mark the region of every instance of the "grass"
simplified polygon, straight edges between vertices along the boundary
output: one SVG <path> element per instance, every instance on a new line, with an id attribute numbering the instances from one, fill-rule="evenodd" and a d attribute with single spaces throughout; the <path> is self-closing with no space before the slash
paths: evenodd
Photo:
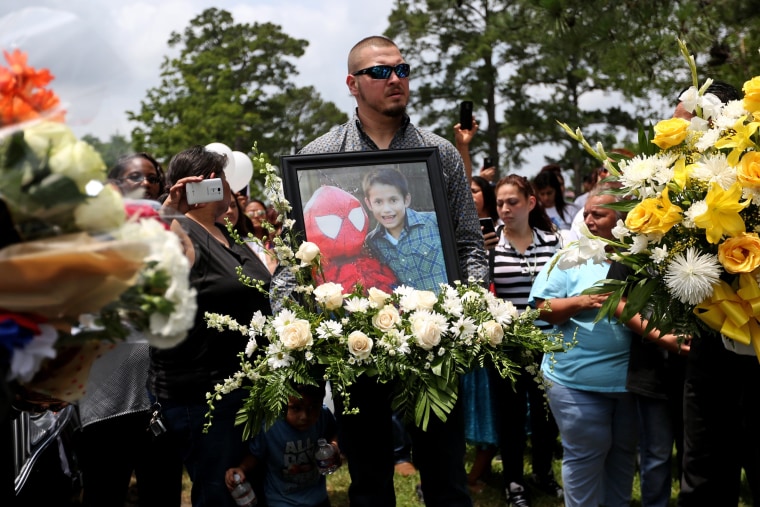
<path id="1" fill-rule="evenodd" d="M 486 485 L 481 493 L 472 493 L 473 507 L 502 507 L 506 505 L 506 499 L 502 488 L 501 463 L 493 460 L 491 472 L 486 474 L 482 479 Z M 350 484 L 350 477 L 344 464 L 335 474 L 328 476 L 327 483 L 328 491 L 332 507 L 348 507 L 348 488 Z M 419 481 L 419 473 L 405 478 L 396 473 L 394 479 L 397 501 L 397 507 L 422 507 L 416 496 L 415 488 Z M 555 507 L 564 506 L 563 502 L 547 495 L 527 484 L 531 497 L 531 506 L 536 507 Z M 752 505 L 751 496 L 746 479 L 743 475 L 740 503 L 738 507 L 748 507 Z M 641 507 L 639 474 L 634 479 L 631 507 Z M 672 483 L 670 506 L 676 506 L 679 489 L 678 481 Z M 475 453 L 474 448 L 468 447 L 466 458 L 466 467 L 469 471 Z M 561 464 L 560 460 L 555 460 L 553 466 L 555 477 L 559 480 L 561 476 Z M 530 462 L 526 460 L 526 477 L 530 472 Z"/>

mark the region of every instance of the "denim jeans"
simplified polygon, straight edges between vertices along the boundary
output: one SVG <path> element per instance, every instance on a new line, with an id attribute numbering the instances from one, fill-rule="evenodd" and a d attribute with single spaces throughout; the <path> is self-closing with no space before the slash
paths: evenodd
<path id="1" fill-rule="evenodd" d="M 171 437 L 174 446 L 181 456 L 192 483 L 191 500 L 193 507 L 235 507 L 235 503 L 223 479 L 228 468 L 239 465 L 248 448 L 248 444 L 242 440 L 243 425 L 234 426 L 235 415 L 248 391 L 241 389 L 226 395 L 214 404 L 213 421 L 208 433 L 204 434 L 203 429 L 208 408 L 205 403 L 179 403 L 160 399 L 167 429 L 166 437 Z"/>
<path id="2" fill-rule="evenodd" d="M 635 403 L 631 393 L 610 393 L 582 391 L 553 382 L 547 389 L 550 407 L 559 428 L 564 450 L 562 475 L 566 507 L 584 507 L 601 505 L 609 507 L 630 506 L 633 478 L 635 473 L 638 429 Z"/>
<path id="3" fill-rule="evenodd" d="M 640 429 L 639 436 L 639 464 L 641 483 L 641 501 L 643 507 L 667 507 L 671 496 L 671 458 L 673 450 L 674 436 L 670 415 L 670 408 L 668 400 L 655 398 L 634 394 L 638 412 Z"/>

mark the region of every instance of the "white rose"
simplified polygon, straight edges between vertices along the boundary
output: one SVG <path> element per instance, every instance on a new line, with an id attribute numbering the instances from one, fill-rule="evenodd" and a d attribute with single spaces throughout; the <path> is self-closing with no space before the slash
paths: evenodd
<path id="1" fill-rule="evenodd" d="M 49 160 L 49 164 L 51 171 L 55 174 L 59 174 L 67 177 L 74 181 L 80 190 L 84 191 L 86 185 L 93 180 L 102 181 L 106 175 L 106 167 L 99 153 L 90 145 L 83 141 L 76 141 L 59 148 L 54 151 Z"/>
<path id="2" fill-rule="evenodd" d="M 305 242 L 300 245 L 297 253 L 295 255 L 296 258 L 302 261 L 301 264 L 303 266 L 307 266 L 320 254 L 320 250 L 318 246 L 314 243 L 310 242 Z"/>
<path id="3" fill-rule="evenodd" d="M 487 339 L 491 346 L 496 346 L 502 343 L 503 338 L 504 334 L 502 326 L 497 322 L 493 320 L 490 320 L 483 323 L 481 328 L 483 334 Z"/>
<path id="4" fill-rule="evenodd" d="M 373 346 L 373 340 L 361 331 L 353 331 L 348 337 L 348 347 L 351 354 L 357 358 L 362 360 L 366 359 L 370 356 Z"/>
<path id="5" fill-rule="evenodd" d="M 324 308 L 327 310 L 334 310 L 340 308 L 343 303 L 343 296 L 342 289 L 343 291 L 342 285 L 329 282 L 316 287 L 313 292 L 317 302 Z"/>
<path id="6" fill-rule="evenodd" d="M 368 299 L 377 307 L 384 305 L 386 301 L 390 298 L 390 295 L 379 289 L 373 287 L 368 290 Z"/>
<path id="7" fill-rule="evenodd" d="M 434 292 L 430 291 L 418 291 L 418 297 L 417 301 L 418 307 L 416 308 L 423 310 L 432 310 L 435 305 L 438 301 L 438 297 Z"/>
<path id="8" fill-rule="evenodd" d="M 427 312 L 418 312 L 410 316 L 411 330 L 417 344 L 425 350 L 429 350 L 438 345 L 440 342 L 443 329 L 437 321 Z"/>
<path id="9" fill-rule="evenodd" d="M 44 121 L 34 124 L 24 129 L 24 140 L 38 157 L 44 157 L 51 154 L 61 147 L 77 142 L 77 139 L 69 127 L 62 123 L 51 121 Z"/>
<path id="10" fill-rule="evenodd" d="M 375 327 L 385 332 L 395 328 L 400 321 L 400 317 L 397 309 L 391 305 L 386 305 L 378 311 L 379 312 L 372 317 L 372 322 Z"/>
<path id="11" fill-rule="evenodd" d="M 288 350 L 301 350 L 312 345 L 313 341 L 312 335 L 309 322 L 303 319 L 297 319 L 284 326 L 280 334 L 280 340 L 284 348 Z"/>
<path id="12" fill-rule="evenodd" d="M 77 227 L 84 231 L 93 232 L 101 232 L 118 229 L 124 224 L 126 217 L 123 200 L 120 192 L 111 185 L 106 185 L 96 197 L 90 198 L 82 204 L 76 207 L 74 211 L 74 217 Z"/>

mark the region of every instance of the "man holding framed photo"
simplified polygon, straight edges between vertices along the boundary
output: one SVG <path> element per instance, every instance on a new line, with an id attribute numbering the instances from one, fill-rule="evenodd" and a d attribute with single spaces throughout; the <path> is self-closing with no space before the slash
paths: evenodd
<path id="1" fill-rule="evenodd" d="M 486 281 L 488 270 L 481 230 L 461 158 L 453 145 L 441 137 L 413 126 L 406 112 L 409 95 L 410 66 L 406 63 L 394 41 L 381 36 L 372 36 L 359 41 L 349 52 L 346 84 L 357 102 L 356 114 L 349 122 L 334 129 L 306 146 L 300 154 L 437 147 L 442 163 L 448 203 L 453 225 L 461 278 L 465 281 L 470 277 Z M 352 506 L 373 506 L 384 507 L 395 505 L 393 444 L 390 402 L 393 386 L 378 384 L 371 378 L 361 377 L 351 391 L 351 405 L 360 409 L 357 415 L 342 415 L 339 407 L 337 412 L 341 429 L 341 447 L 347 456 L 351 482 L 349 497 Z M 433 417 L 426 432 L 412 426 L 408 426 L 413 442 L 412 449 L 414 464 L 420 471 L 425 502 L 427 506 L 470 507 L 472 503 L 468 492 L 464 460 L 465 449 L 463 415 L 458 403 L 445 422 Z M 414 287 L 431 291 L 435 287 Z"/>

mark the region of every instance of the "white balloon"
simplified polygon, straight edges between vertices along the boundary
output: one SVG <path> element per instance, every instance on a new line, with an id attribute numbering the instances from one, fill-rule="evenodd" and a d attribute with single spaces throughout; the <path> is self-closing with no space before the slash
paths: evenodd
<path id="1" fill-rule="evenodd" d="M 235 165 L 235 159 L 233 156 L 232 151 L 227 145 L 217 142 L 206 144 L 205 148 L 209 151 L 224 155 L 225 155 L 227 161 L 224 170 L 227 181 L 229 182 L 231 177 L 233 177 L 236 170 Z"/>
<path id="2" fill-rule="evenodd" d="M 237 151 L 233 151 L 232 155 L 235 162 L 235 170 L 232 176 L 226 173 L 228 182 L 233 192 L 237 192 L 243 189 L 250 181 L 253 175 L 253 165 L 249 156 L 242 152 Z"/>

